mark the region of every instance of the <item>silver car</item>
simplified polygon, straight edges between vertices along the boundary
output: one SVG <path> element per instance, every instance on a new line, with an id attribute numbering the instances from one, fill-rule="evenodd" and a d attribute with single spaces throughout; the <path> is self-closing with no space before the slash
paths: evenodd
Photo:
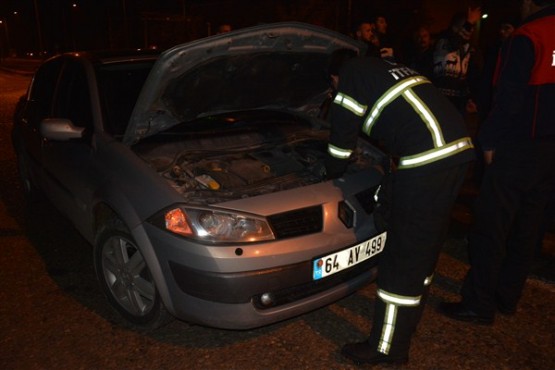
<path id="1" fill-rule="evenodd" d="M 157 328 L 174 317 L 193 323 L 226 329 L 249 329 L 281 321 L 330 304 L 375 279 L 377 258 L 385 246 L 386 232 L 376 228 L 373 216 L 384 154 L 362 138 L 344 177 L 333 181 L 325 180 L 325 162 L 329 124 L 321 117 L 321 108 L 329 97 L 328 64 L 332 51 L 344 48 L 360 51 L 361 45 L 346 36 L 303 23 L 276 23 L 238 30 L 174 47 L 158 55 L 146 52 L 122 53 L 70 53 L 50 58 L 38 69 L 27 92 L 17 106 L 13 129 L 13 140 L 24 190 L 29 200 L 45 197 L 70 219 L 81 234 L 94 246 L 94 261 L 98 280 L 109 301 L 128 323 L 141 328 Z"/>

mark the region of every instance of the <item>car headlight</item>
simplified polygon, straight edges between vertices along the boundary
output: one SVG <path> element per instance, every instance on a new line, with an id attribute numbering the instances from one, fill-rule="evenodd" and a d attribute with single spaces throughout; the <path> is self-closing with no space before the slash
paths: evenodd
<path id="1" fill-rule="evenodd" d="M 232 242 L 257 242 L 271 240 L 275 239 L 273 232 L 264 218 L 246 214 L 217 210 L 183 207 L 177 207 L 164 212 L 163 217 L 163 221 L 159 218 L 156 224 L 173 233 L 201 241 L 229 243 Z"/>

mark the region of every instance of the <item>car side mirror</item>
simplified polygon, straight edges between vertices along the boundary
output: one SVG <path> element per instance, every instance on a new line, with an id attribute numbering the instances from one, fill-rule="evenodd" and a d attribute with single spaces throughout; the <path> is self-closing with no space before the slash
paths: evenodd
<path id="1" fill-rule="evenodd" d="M 75 126 L 71 121 L 71 120 L 59 118 L 48 118 L 41 121 L 39 129 L 42 136 L 47 139 L 57 141 L 68 141 L 74 139 L 82 139 L 84 135 L 85 128 Z"/>

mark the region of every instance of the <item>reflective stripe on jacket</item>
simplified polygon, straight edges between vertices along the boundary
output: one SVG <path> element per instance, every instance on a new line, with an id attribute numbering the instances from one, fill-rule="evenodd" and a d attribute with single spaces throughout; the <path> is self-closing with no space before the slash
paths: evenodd
<path id="1" fill-rule="evenodd" d="M 330 116 L 332 127 L 328 152 L 333 158 L 344 159 L 349 158 L 355 146 L 359 131 L 381 141 L 390 154 L 399 158 L 398 170 L 424 166 L 454 156 L 473 148 L 472 141 L 468 136 L 461 116 L 427 79 L 406 67 L 376 58 L 361 58 L 346 65 L 341 72 L 338 91 L 331 109 Z"/>

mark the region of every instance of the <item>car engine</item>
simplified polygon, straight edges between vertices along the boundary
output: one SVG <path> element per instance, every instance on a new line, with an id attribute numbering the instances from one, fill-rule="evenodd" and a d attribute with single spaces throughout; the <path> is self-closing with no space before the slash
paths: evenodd
<path id="1" fill-rule="evenodd" d="M 170 135 L 171 139 L 157 140 L 156 144 L 151 142 L 138 145 L 134 150 L 161 176 L 189 202 L 199 204 L 210 204 L 223 201 L 244 198 L 315 184 L 325 180 L 325 162 L 328 140 L 328 131 L 303 128 L 286 129 L 273 127 L 268 130 L 235 130 L 227 133 L 220 131 L 216 134 L 180 137 Z M 383 155 L 378 149 L 361 139 L 359 147 L 355 151 L 350 161 L 348 172 L 353 172 L 381 165 Z"/>

